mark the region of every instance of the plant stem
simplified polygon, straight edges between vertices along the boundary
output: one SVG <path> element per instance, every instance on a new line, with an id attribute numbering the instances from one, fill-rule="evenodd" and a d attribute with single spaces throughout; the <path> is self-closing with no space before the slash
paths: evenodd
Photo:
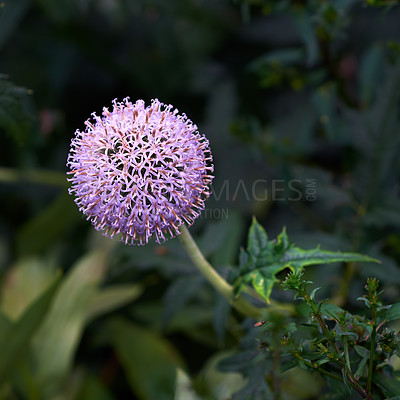
<path id="1" fill-rule="evenodd" d="M 346 366 L 349 372 L 351 373 L 351 366 L 349 356 L 348 346 L 348 342 L 346 337 L 344 337 L 344 351 L 346 363 Z"/>
<path id="2" fill-rule="evenodd" d="M 338 356 L 339 352 L 339 350 L 329 330 L 315 304 L 314 300 L 310 299 L 309 295 L 306 293 L 302 293 L 303 296 L 306 301 L 310 306 L 313 314 L 317 319 L 320 326 L 324 334 L 327 338 L 334 352 L 336 357 Z"/>
<path id="3" fill-rule="evenodd" d="M 17 183 L 26 181 L 34 183 L 41 184 L 57 186 L 68 186 L 68 183 L 65 177 L 65 173 L 63 172 L 43 170 L 17 170 L 19 169 L 0 167 L 0 182 Z"/>
<path id="4" fill-rule="evenodd" d="M 368 371 L 367 384 L 367 393 L 371 393 L 372 378 L 375 348 L 376 336 L 376 310 L 374 306 L 372 309 L 373 316 L 371 337 L 370 350 L 369 367 Z"/>
<path id="5" fill-rule="evenodd" d="M 272 381 L 274 397 L 274 400 L 280 400 L 281 398 L 280 376 L 281 366 L 280 342 L 280 336 L 274 329 L 272 338 L 273 340 L 273 367 L 271 371 L 272 377 Z"/>
<path id="6" fill-rule="evenodd" d="M 337 375 L 326 370 L 320 367 L 315 365 L 311 362 L 303 358 L 300 354 L 293 352 L 292 354 L 299 360 L 301 360 L 306 365 L 309 367 L 314 369 L 322 374 L 331 378 L 339 381 L 343 383 L 343 380 L 341 376 Z"/>
<path id="7" fill-rule="evenodd" d="M 352 387 L 365 399 L 373 400 L 371 393 L 363 388 L 358 381 L 354 376 L 351 370 L 350 363 L 347 346 L 347 339 L 345 342 L 345 356 L 346 362 L 344 363 L 338 357 L 339 353 L 339 349 L 336 344 L 335 341 L 330 332 L 315 304 L 315 302 L 311 299 L 307 293 L 302 293 L 302 294 L 306 301 L 310 306 L 314 315 L 317 319 L 321 327 L 324 334 L 328 339 L 329 343 L 330 343 L 336 358 L 336 360 L 344 369 L 346 375 L 349 380 Z"/>
<path id="8" fill-rule="evenodd" d="M 194 264 L 217 291 L 225 297 L 233 307 L 246 316 L 256 319 L 260 319 L 262 316 L 262 311 L 260 308 L 256 307 L 241 297 L 235 299 L 233 288 L 229 283 L 225 281 L 205 258 L 195 242 L 185 224 L 183 224 L 178 228 L 181 233 L 179 237 L 187 253 Z"/>

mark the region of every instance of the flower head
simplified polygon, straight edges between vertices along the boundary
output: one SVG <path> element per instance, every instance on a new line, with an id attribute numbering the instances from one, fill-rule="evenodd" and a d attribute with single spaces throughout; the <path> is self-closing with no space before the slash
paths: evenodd
<path id="1" fill-rule="evenodd" d="M 93 119 L 85 122 L 86 127 L 84 131 L 77 130 L 72 141 L 67 163 L 71 177 L 67 179 L 72 183 L 69 193 L 75 195 L 75 202 L 95 227 L 110 237 L 119 234 L 126 244 L 146 244 L 152 236 L 159 243 L 179 233 L 178 228 L 185 221 L 189 226 L 199 216 L 209 195 L 213 169 L 212 160 L 208 140 L 198 132 L 197 127 L 185 114 L 178 114 L 178 110 L 155 99 L 147 108 L 141 99 L 132 104 L 127 97 L 123 102 L 113 101 L 112 111 L 105 107 L 100 117 L 93 113 Z"/>

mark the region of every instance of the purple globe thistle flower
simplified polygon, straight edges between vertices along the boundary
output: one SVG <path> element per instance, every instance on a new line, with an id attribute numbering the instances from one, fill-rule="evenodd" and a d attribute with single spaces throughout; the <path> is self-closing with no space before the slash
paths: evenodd
<path id="1" fill-rule="evenodd" d="M 79 208 L 99 231 L 110 237 L 121 233 L 121 240 L 128 244 L 146 244 L 152 236 L 159 243 L 180 233 L 177 228 L 185 222 L 190 226 L 204 208 L 206 200 L 210 194 L 210 187 L 213 177 L 212 157 L 207 139 L 199 133 L 196 125 L 184 114 L 180 114 L 170 105 L 166 105 L 155 99 L 147 108 L 141 99 L 132 104 L 127 97 L 123 102 L 113 101 L 112 112 L 104 106 L 101 118 L 93 113 L 93 119 L 85 122 L 86 127 L 84 131 L 77 130 L 72 141 L 67 163 L 72 184 L 69 193 L 75 195 L 75 201 Z"/>

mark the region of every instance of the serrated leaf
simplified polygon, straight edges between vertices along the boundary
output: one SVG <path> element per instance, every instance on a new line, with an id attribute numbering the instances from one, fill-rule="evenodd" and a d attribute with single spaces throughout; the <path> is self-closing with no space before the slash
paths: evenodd
<path id="1" fill-rule="evenodd" d="M 262 250 L 268 245 L 268 237 L 263 227 L 257 222 L 255 218 L 254 218 L 248 234 L 248 238 L 247 251 L 251 258 L 257 258 Z"/>
<path id="2" fill-rule="evenodd" d="M 302 270 L 304 266 L 312 265 L 333 263 L 342 262 L 377 262 L 379 261 L 368 256 L 356 253 L 349 253 L 328 251 L 318 248 L 310 250 L 306 250 L 296 247 L 291 247 L 285 254 L 280 261 L 280 263 L 289 264 L 296 270 Z"/>
<path id="3" fill-rule="evenodd" d="M 248 258 L 246 264 L 240 266 L 234 285 L 234 293 L 239 294 L 244 288 L 246 283 L 250 282 L 259 295 L 268 302 L 274 285 L 278 280 L 275 276 L 287 267 L 295 272 L 299 272 L 303 270 L 305 266 L 341 262 L 359 262 L 378 261 L 368 256 L 355 253 L 346 253 L 322 250 L 318 247 L 311 250 L 304 250 L 291 244 L 284 228 L 276 241 L 273 240 L 269 241 L 266 233 L 259 223 L 254 219 L 249 231 L 247 252 Z M 242 262 L 247 258 L 243 255 L 241 255 Z"/>
<path id="4" fill-rule="evenodd" d="M 239 258 L 239 266 L 243 266 L 247 264 L 249 258 L 247 252 L 242 248 L 240 249 Z"/>
<path id="5" fill-rule="evenodd" d="M 290 248 L 291 244 L 290 244 L 288 236 L 286 232 L 286 228 L 283 228 L 282 232 L 278 235 L 276 244 L 274 248 L 274 252 L 277 256 L 278 255 L 282 254 Z"/>

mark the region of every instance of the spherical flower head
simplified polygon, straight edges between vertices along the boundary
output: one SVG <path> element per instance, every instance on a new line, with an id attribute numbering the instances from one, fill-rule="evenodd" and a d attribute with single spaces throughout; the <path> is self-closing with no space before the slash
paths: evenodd
<path id="1" fill-rule="evenodd" d="M 77 130 L 72 141 L 67 163 L 71 183 L 70 194 L 74 195 L 76 204 L 98 230 L 110 237 L 117 235 L 127 244 L 146 244 L 152 237 L 159 243 L 180 233 L 178 227 L 183 223 L 192 224 L 204 208 L 205 200 L 209 197 L 213 171 L 212 158 L 208 140 L 198 132 L 198 128 L 185 114 L 181 114 L 170 105 L 166 105 L 155 99 L 147 108 L 141 99 L 132 104 L 127 97 L 123 102 L 113 101 L 113 109 L 104 108 L 101 117 L 93 113 L 93 119 L 85 122 L 86 129 L 82 131 Z"/>

